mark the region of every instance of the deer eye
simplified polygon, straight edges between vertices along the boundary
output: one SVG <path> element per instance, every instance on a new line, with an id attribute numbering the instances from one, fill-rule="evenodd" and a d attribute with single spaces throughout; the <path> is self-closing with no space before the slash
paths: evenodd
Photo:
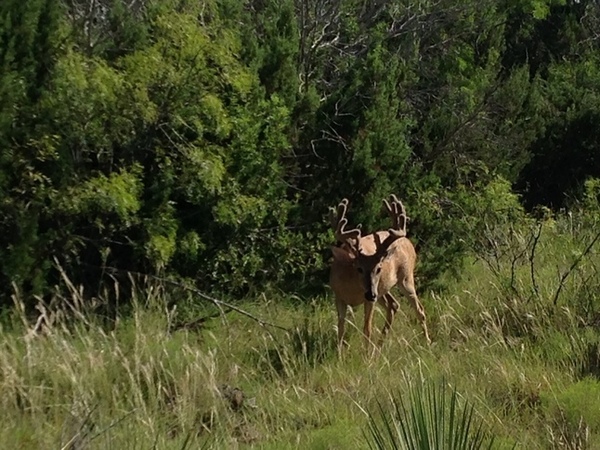
<path id="1" fill-rule="evenodd" d="M 377 267 L 376 272 L 378 275 L 381 271 L 381 267 Z"/>

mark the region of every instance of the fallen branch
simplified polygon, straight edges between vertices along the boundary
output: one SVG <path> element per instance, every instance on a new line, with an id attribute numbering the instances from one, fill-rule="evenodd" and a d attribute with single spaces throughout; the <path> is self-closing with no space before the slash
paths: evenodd
<path id="1" fill-rule="evenodd" d="M 262 326 L 268 326 L 285 331 L 290 331 L 288 328 L 268 322 L 238 307 L 226 302 L 217 299 L 205 294 L 196 288 L 184 285 L 173 280 L 166 279 L 162 279 L 159 277 L 152 277 L 175 285 L 194 293 L 202 298 L 211 302 L 221 309 L 224 307 L 234 311 L 255 321 Z"/>
<path id="2" fill-rule="evenodd" d="M 197 318 L 191 321 L 177 324 L 172 326 L 172 331 L 176 331 L 182 329 L 190 330 L 194 330 L 199 328 L 207 321 L 211 319 L 216 318 L 232 311 L 234 311 L 230 309 L 226 310 L 219 309 L 218 313 L 211 314 Z"/>
<path id="3" fill-rule="evenodd" d="M 288 332 L 290 331 L 288 328 L 266 321 L 248 312 L 243 309 L 222 300 L 217 299 L 204 293 L 198 289 L 174 280 L 153 275 L 119 269 L 112 267 L 104 267 L 105 270 L 115 273 L 124 273 L 130 276 L 134 275 L 135 276 L 151 278 L 176 286 L 193 293 L 204 299 L 209 301 L 219 308 L 221 316 L 227 313 L 222 309 L 225 308 L 234 311 L 255 321 L 262 326 L 268 326 Z M 201 323 L 211 317 L 201 317 L 192 322 Z"/>

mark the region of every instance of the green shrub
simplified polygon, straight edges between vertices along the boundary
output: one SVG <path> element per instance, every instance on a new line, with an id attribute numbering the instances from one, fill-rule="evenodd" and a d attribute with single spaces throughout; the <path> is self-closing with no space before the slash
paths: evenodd
<path id="1" fill-rule="evenodd" d="M 406 395 L 391 395 L 391 409 L 387 409 L 379 402 L 377 414 L 369 411 L 369 427 L 366 437 L 371 449 L 403 449 L 426 450 L 449 449 L 447 450 L 494 448 L 494 436 L 487 431 L 482 421 L 477 415 L 473 406 L 459 396 L 460 395 L 443 381 L 438 383 L 432 382 L 410 385 Z"/>
<path id="2" fill-rule="evenodd" d="M 550 420 L 553 434 L 560 436 L 563 441 L 572 442 L 589 441 L 600 438 L 600 381 L 593 378 L 586 378 L 578 382 L 570 385 L 558 392 L 547 392 L 542 395 L 542 403 L 546 414 Z"/>

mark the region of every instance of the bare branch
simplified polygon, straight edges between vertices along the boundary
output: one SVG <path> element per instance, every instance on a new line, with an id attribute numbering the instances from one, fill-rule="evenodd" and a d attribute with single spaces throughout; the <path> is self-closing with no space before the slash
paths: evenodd
<path id="1" fill-rule="evenodd" d="M 534 265 L 536 248 L 540 238 L 543 226 L 543 222 L 540 222 L 538 226 L 537 231 L 533 236 L 533 240 L 531 252 L 529 257 L 530 267 L 530 273 L 532 284 L 536 297 L 540 298 L 539 297 L 539 290 L 536 279 L 535 274 L 535 270 Z"/>
<path id="2" fill-rule="evenodd" d="M 124 270 L 112 267 L 106 267 L 104 268 L 107 272 L 116 273 L 123 273 L 129 276 L 138 276 L 150 278 L 176 286 L 193 293 L 217 306 L 221 312 L 221 316 L 225 314 L 224 308 L 234 311 L 255 321 L 262 326 L 267 326 L 285 331 L 290 331 L 288 328 L 269 322 L 258 317 L 241 308 L 224 301 L 208 295 L 196 288 L 171 279 L 148 274 Z"/>
<path id="3" fill-rule="evenodd" d="M 559 286 L 556 291 L 553 299 L 553 303 L 556 307 L 561 292 L 564 287 L 565 283 L 567 279 L 573 272 L 582 260 L 591 250 L 596 243 L 600 238 L 600 232 L 598 232 L 594 238 L 582 253 L 576 258 L 567 271 L 562 274 L 559 284 Z"/>

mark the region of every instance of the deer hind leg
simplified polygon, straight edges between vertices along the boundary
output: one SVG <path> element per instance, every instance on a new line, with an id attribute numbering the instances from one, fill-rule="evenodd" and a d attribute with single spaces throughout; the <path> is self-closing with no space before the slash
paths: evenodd
<path id="1" fill-rule="evenodd" d="M 412 306 L 416 312 L 424 332 L 424 334 L 428 344 L 431 343 L 426 322 L 426 315 L 423 307 L 419 300 L 414 287 L 414 283 L 412 279 L 405 279 L 399 287 L 404 295 L 408 298 Z"/>
<path id="2" fill-rule="evenodd" d="M 386 293 L 383 298 L 385 302 L 386 312 L 386 321 L 384 326 L 382 332 L 379 342 L 379 346 L 381 346 L 391 327 L 396 313 L 399 307 L 398 303 L 391 293 Z"/>

